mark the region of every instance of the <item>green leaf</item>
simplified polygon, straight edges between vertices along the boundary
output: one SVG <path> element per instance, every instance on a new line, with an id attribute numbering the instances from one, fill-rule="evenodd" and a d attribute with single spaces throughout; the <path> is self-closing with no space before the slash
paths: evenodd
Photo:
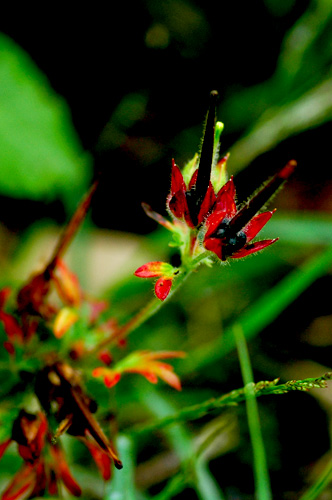
<path id="1" fill-rule="evenodd" d="M 230 150 L 230 170 L 235 173 L 243 169 L 260 155 L 272 149 L 284 140 L 308 129 L 316 127 L 326 122 L 331 121 L 332 115 L 332 79 L 330 74 L 329 77 L 324 80 L 297 99 L 282 106 L 276 106 L 270 109 L 252 128 L 245 136 L 238 140 Z"/>
<path id="2" fill-rule="evenodd" d="M 0 34 L 0 78 L 1 82 L 0 95 L 0 192 L 7 196 L 40 200 L 52 200 L 61 195 L 69 204 L 76 202 L 74 192 L 80 193 L 87 181 L 91 163 L 89 155 L 83 150 L 73 127 L 68 107 L 64 100 L 54 92 L 46 78 L 24 51 L 5 35 Z"/>
<path id="3" fill-rule="evenodd" d="M 134 500 L 137 498 L 134 480 L 134 464 L 133 460 L 134 456 L 134 447 L 132 441 L 127 437 L 123 435 L 117 437 L 117 449 L 120 457 L 124 464 L 124 468 L 121 470 L 115 470 L 113 476 L 112 481 L 107 489 L 104 500 Z"/>
<path id="4" fill-rule="evenodd" d="M 264 444 L 261 429 L 260 419 L 253 381 L 253 374 L 247 345 L 241 327 L 234 328 L 234 333 L 243 380 L 246 387 L 245 396 L 246 394 L 246 406 L 248 423 L 253 453 L 253 463 L 255 482 L 256 496 L 258 500 L 271 500 L 272 496 Z"/>

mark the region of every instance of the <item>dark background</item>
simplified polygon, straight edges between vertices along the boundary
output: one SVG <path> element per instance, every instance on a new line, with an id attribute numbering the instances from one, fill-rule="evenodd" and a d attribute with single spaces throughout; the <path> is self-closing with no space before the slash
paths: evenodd
<path id="1" fill-rule="evenodd" d="M 212 1 L 198 2 L 139 2 L 115 3 L 102 7 L 98 4 L 69 16 L 61 10 L 48 13 L 27 12 L 27 23 L 18 26 L 16 18 L 3 18 L 0 29 L 24 48 L 47 76 L 53 88 L 67 100 L 71 111 L 73 122 L 84 148 L 93 154 L 95 171 L 104 171 L 104 177 L 92 207 L 92 219 L 97 226 L 142 233 L 152 230 L 156 225 L 147 219 L 140 207 L 141 201 L 146 201 L 157 210 L 164 211 L 164 200 L 168 190 L 171 159 L 174 155 L 179 163 L 193 155 L 199 143 L 210 90 L 219 90 L 221 107 L 228 98 L 240 90 L 266 80 L 273 75 L 284 36 L 309 5 L 307 1 L 290 2 L 286 9 L 281 8 L 278 13 L 268 8 L 269 2 L 218 2 Z M 325 155 L 324 136 L 332 131 L 329 125 L 325 130 L 313 131 L 306 137 L 294 138 L 256 161 L 237 183 L 239 199 L 246 198 L 266 174 L 266 164 L 270 173 L 294 156 L 302 165 L 302 175 L 305 179 L 308 166 Z M 125 95 L 137 92 L 144 94 L 147 100 L 145 115 L 126 130 L 128 140 L 117 149 L 100 139 L 116 107 Z M 59 201 L 48 204 L 2 197 L 0 203 L 6 224 L 12 229 L 23 229 L 38 217 L 47 216 L 63 223 L 68 216 Z M 152 46 L 147 43 L 147 34 L 156 23 L 168 28 L 168 46 Z M 232 126 L 232 116 L 227 116 L 222 141 L 222 152 L 226 152 L 243 131 Z M 197 139 L 188 147 L 176 140 L 181 132 L 194 127 Z M 264 167 L 264 176 L 258 172 Z"/>

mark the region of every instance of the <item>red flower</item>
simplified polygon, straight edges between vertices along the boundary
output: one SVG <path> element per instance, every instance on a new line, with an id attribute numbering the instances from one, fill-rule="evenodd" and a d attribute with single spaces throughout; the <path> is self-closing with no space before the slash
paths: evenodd
<path id="1" fill-rule="evenodd" d="M 66 462 L 64 454 L 61 448 L 58 444 L 52 444 L 47 422 L 45 415 L 40 412 L 36 415 L 27 412 L 22 410 L 13 425 L 11 438 L 4 442 L 0 447 L 0 459 L 11 442 L 14 441 L 18 444 L 18 451 L 24 462 L 23 466 L 16 474 L 2 495 L 1 500 L 19 500 L 43 495 L 47 487 L 50 494 L 58 494 L 57 481 L 62 481 L 69 492 L 75 496 L 81 495 L 81 489 L 72 476 Z M 45 454 L 45 447 L 47 447 L 47 451 Z"/>
<path id="2" fill-rule="evenodd" d="M 161 300 L 165 300 L 170 292 L 174 277 L 178 274 L 178 269 L 173 267 L 172 265 L 164 262 L 160 262 L 150 262 L 142 266 L 135 271 L 135 276 L 145 278 L 150 278 L 159 277 L 155 284 L 155 293 L 157 297 Z"/>
<path id="3" fill-rule="evenodd" d="M 82 439 L 85 444 L 89 450 L 91 455 L 97 466 L 104 480 L 109 480 L 111 477 L 111 467 L 112 461 L 108 453 L 101 449 L 100 446 L 96 445 L 91 438 L 91 436 L 87 431 L 85 438 Z"/>
<path id="4" fill-rule="evenodd" d="M 204 238 L 204 245 L 206 249 L 215 253 L 221 260 L 225 261 L 228 257 L 235 258 L 240 258 L 259 251 L 275 242 L 278 238 L 259 241 L 252 243 L 253 239 L 270 219 L 275 210 L 256 214 L 272 195 L 288 177 L 293 171 L 296 165 L 296 161 L 290 161 L 287 165 L 278 172 L 255 194 L 238 211 L 235 201 L 235 188 L 232 177 L 219 191 L 213 212 L 207 218 L 205 222 L 206 232 Z"/>
<path id="5" fill-rule="evenodd" d="M 167 199 L 167 209 L 174 222 L 168 221 L 144 203 L 143 207 L 147 215 L 173 232 L 173 241 L 169 244 L 179 248 L 183 265 L 190 267 L 191 262 L 198 257 L 198 263 L 209 255 L 202 256 L 206 250 L 213 252 L 223 261 L 229 258 L 240 258 L 256 252 L 274 243 L 277 238 L 253 242 L 255 237 L 272 216 L 274 211 L 259 213 L 261 209 L 294 170 L 296 162 L 292 160 L 261 187 L 249 200 L 238 209 L 235 202 L 235 190 L 233 178 L 226 182 L 226 164 L 229 154 L 216 163 L 220 136 L 223 126 L 220 122 L 216 122 L 216 106 L 217 92 L 213 91 L 209 110 L 207 116 L 204 136 L 200 156 L 196 155 L 185 167 L 182 174 L 173 159 L 170 194 Z M 163 300 L 169 292 L 172 278 L 161 271 L 161 263 L 149 263 L 136 270 L 136 275 L 142 277 L 160 276 L 155 288 L 156 295 Z"/>
<path id="6" fill-rule="evenodd" d="M 104 433 L 93 415 L 97 408 L 95 401 L 91 399 L 84 392 L 80 384 L 80 375 L 68 365 L 60 362 L 56 362 L 40 371 L 36 378 L 35 392 L 42 406 L 47 413 L 52 413 L 59 424 L 58 428 L 54 436 L 56 438 L 66 431 L 71 435 L 76 436 L 81 440 L 87 444 L 87 439 L 91 440 L 100 450 L 106 454 L 118 469 L 122 469 L 122 464 L 117 455 L 112 445 Z M 56 402 L 56 410 L 54 413 L 54 408 L 51 402 Z"/>
<path id="7" fill-rule="evenodd" d="M 196 169 L 187 187 L 184 181 L 183 176 L 180 170 L 173 160 L 172 161 L 171 192 L 167 200 L 167 204 L 170 211 L 177 219 L 185 221 L 190 228 L 194 228 L 202 223 L 207 215 L 214 206 L 216 199 L 215 193 L 211 182 L 209 182 L 208 187 L 200 205 L 197 216 L 193 215 L 193 211 L 189 209 L 189 200 L 195 191 L 198 175 L 198 169 Z"/>
<path id="8" fill-rule="evenodd" d="M 9 288 L 5 288 L 0 291 L 0 320 L 3 324 L 4 329 L 7 336 L 8 340 L 4 342 L 4 347 L 12 356 L 15 352 L 15 344 L 22 345 L 30 339 L 34 332 L 37 326 L 36 322 L 31 318 L 26 318 L 25 323 L 21 326 L 19 320 L 14 316 L 4 311 L 3 309 L 7 301 L 11 291 Z"/>
<path id="9" fill-rule="evenodd" d="M 178 390 L 181 390 L 181 384 L 179 378 L 173 371 L 173 367 L 170 365 L 160 360 L 171 358 L 180 358 L 185 356 L 185 353 L 181 351 L 161 351 L 157 352 L 145 351 L 136 351 L 131 354 L 116 364 L 113 369 L 106 367 L 99 367 L 93 370 L 92 375 L 95 377 L 102 377 L 105 384 L 108 388 L 112 387 L 118 383 L 123 373 L 137 373 L 142 375 L 150 382 L 155 384 L 158 380 L 158 377 L 172 387 Z"/>

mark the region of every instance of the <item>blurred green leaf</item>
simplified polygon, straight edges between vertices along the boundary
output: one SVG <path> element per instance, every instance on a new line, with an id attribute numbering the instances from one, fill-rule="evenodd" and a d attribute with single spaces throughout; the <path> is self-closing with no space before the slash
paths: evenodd
<path id="1" fill-rule="evenodd" d="M 125 463 L 125 467 L 120 471 L 115 469 L 112 480 L 103 499 L 105 500 L 134 500 L 137 498 L 135 489 L 134 478 L 134 447 L 132 442 L 127 436 L 120 435 L 117 439 L 117 449 L 122 461 Z"/>
<path id="2" fill-rule="evenodd" d="M 326 213 L 312 212 L 308 211 L 290 212 L 282 212 L 278 210 L 275 216 L 269 222 L 268 228 L 264 228 L 260 234 L 264 237 L 264 235 L 275 234 L 280 238 L 281 243 L 291 243 L 302 247 L 305 245 L 324 245 L 332 243 L 332 217 Z"/>
<path id="3" fill-rule="evenodd" d="M 46 78 L 24 51 L 5 35 L 0 34 L 0 78 L 1 82 L 0 97 L 0 192 L 8 196 L 38 200 L 51 200 L 61 195 L 69 205 L 76 201 L 75 192 L 81 192 L 88 179 L 91 163 L 89 155 L 83 150 L 73 127 L 69 110 L 64 100 L 54 92 Z"/>
<path id="4" fill-rule="evenodd" d="M 240 171 L 261 154 L 268 151 L 287 138 L 311 128 L 324 124 L 332 119 L 332 91 L 331 65 L 332 27 L 332 3 L 328 0 L 312 0 L 302 16 L 297 20 L 284 37 L 275 72 L 270 79 L 253 86 L 231 92 L 222 105 L 220 116 L 227 125 L 227 132 L 240 131 L 244 134 L 231 149 L 230 163 L 232 172 Z M 266 1 L 273 10 L 279 10 L 282 16 L 282 2 Z"/>
<path id="5" fill-rule="evenodd" d="M 332 116 L 332 78 L 329 77 L 307 92 L 302 95 L 297 99 L 281 106 L 271 107 L 256 123 L 246 135 L 234 144 L 230 151 L 230 170 L 234 173 L 244 168 L 256 158 L 263 153 L 268 151 L 287 138 L 331 120 Z"/>

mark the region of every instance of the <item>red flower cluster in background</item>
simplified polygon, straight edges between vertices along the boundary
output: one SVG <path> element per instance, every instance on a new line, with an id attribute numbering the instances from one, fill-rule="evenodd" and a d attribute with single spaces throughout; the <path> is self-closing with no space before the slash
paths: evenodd
<path id="1" fill-rule="evenodd" d="M 81 489 L 71 474 L 68 466 L 66 462 L 63 450 L 59 444 L 52 444 L 47 422 L 45 415 L 41 411 L 36 414 L 31 414 L 22 410 L 13 424 L 12 437 L 0 445 L 0 459 L 5 452 L 7 448 L 12 442 L 16 442 L 18 446 L 18 451 L 24 462 L 24 464 L 14 477 L 2 495 L 2 500 L 19 500 L 31 497 L 42 496 L 46 490 L 52 495 L 58 495 L 58 482 L 61 481 L 72 495 L 80 497 Z"/>

